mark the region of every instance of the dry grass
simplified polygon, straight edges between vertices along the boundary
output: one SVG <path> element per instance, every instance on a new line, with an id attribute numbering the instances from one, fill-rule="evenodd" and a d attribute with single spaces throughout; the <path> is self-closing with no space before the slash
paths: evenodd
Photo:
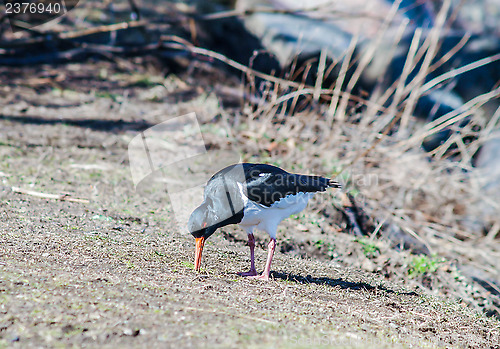
<path id="1" fill-rule="evenodd" d="M 500 204 L 481 189 L 481 170 L 473 167 L 473 156 L 498 126 L 498 111 L 492 118 L 482 107 L 487 103 L 498 103 L 500 88 L 467 101 L 463 107 L 424 125 L 412 117 L 417 99 L 437 86 L 469 70 L 499 59 L 495 56 L 468 65 L 429 80 L 430 73 L 452 56 L 466 40 L 440 58 L 436 56 L 446 29 L 450 1 L 444 1 L 433 29 L 424 38 L 420 29 L 415 32 L 401 77 L 389 87 L 379 87 L 386 92 L 364 100 L 351 94 L 362 71 L 372 60 L 375 50 L 372 46 L 360 57 L 352 57 L 355 38 L 341 65 L 336 84 L 326 88 L 316 81 L 315 86 L 307 86 L 304 81 L 298 85 L 275 78 L 258 91 L 252 71 L 246 71 L 248 80 L 246 106 L 234 115 L 226 115 L 222 122 L 233 130 L 225 147 L 238 147 L 246 160 L 270 162 L 291 170 L 339 176 L 345 185 L 345 191 L 354 193 L 359 204 L 371 219 L 370 239 L 379 239 L 393 229 L 410 236 L 428 249 L 430 258 L 438 267 L 433 270 L 409 277 L 414 257 L 403 250 L 397 257 L 381 258 L 392 247 L 387 241 L 373 260 L 379 271 L 391 269 L 387 276 L 426 289 L 436 294 L 446 294 L 493 314 L 500 314 L 500 289 L 490 281 L 499 282 L 500 243 L 498 239 Z M 431 152 L 425 152 L 419 144 L 426 138 L 448 127 L 455 131 L 448 140 Z M 311 62 L 303 71 L 310 71 L 317 67 L 317 77 L 321 78 L 334 68 L 325 65 L 325 58 L 322 54 L 318 62 Z M 353 61 L 360 62 L 350 81 L 344 82 L 345 73 Z M 476 277 L 489 284 L 486 290 L 470 277 Z M 379 37 L 387 37 L 387 25 L 382 25 Z M 453 126 L 467 118 L 471 120 L 462 128 Z M 329 203 L 318 203 L 317 210 L 323 209 Z M 342 92 L 339 87 L 347 84 L 347 90 Z M 296 72 L 291 71 L 286 76 L 293 77 Z M 408 79 L 411 72 L 415 78 Z"/>
<path id="2" fill-rule="evenodd" d="M 499 97 L 498 89 L 468 101 L 465 107 L 422 127 L 412 116 L 414 104 L 420 95 L 462 73 L 492 61 L 495 57 L 466 66 L 426 82 L 428 74 L 444 61 L 434 57 L 441 33 L 431 35 L 415 32 L 403 73 L 390 87 L 380 87 L 368 100 L 341 89 L 340 85 L 354 87 L 361 70 L 348 82 L 345 74 L 355 61 L 366 67 L 376 53 L 369 49 L 364 57 L 354 56 L 355 38 L 345 55 L 336 84 L 327 87 L 321 80 L 334 68 L 324 56 L 305 67 L 295 67 L 284 77 L 271 78 L 240 65 L 233 66 L 246 72 L 243 107 L 233 110 L 218 107 L 220 100 L 208 94 L 189 101 L 166 102 L 170 116 L 195 111 L 204 122 L 227 132 L 227 138 L 216 132 L 203 135 L 211 147 L 239 149 L 245 161 L 273 163 L 295 172 L 337 176 L 369 218 L 363 226 L 369 236 L 362 238 L 353 237 L 339 216 L 340 198 L 334 193 L 320 197 L 304 214 L 285 221 L 279 235 L 281 251 L 320 261 L 302 260 L 277 253 L 274 269 L 278 280 L 265 286 L 233 276 L 248 263 L 244 241 L 227 241 L 222 235 L 214 236 L 207 278 L 196 278 L 188 264 L 192 257 L 191 237 L 177 236 L 171 227 L 172 214 L 160 190 L 147 197 L 133 191 L 124 154 L 132 132 L 92 130 L 64 125 L 25 126 L 15 119 L 25 103 L 33 114 L 45 116 L 42 103 L 54 102 L 53 92 L 42 93 L 10 80 L 21 102 L 8 102 L 2 112 L 15 116 L 2 120 L 7 140 L 1 146 L 10 155 L 2 168 L 2 182 L 58 193 L 69 191 L 79 197 L 91 195 L 92 208 L 61 202 L 46 202 L 5 191 L 7 216 L 0 230 L 9 243 L 2 245 L 2 270 L 6 292 L 4 318 L 16 313 L 20 320 L 7 332 L 39 344 L 44 333 L 49 333 L 45 342 L 55 345 L 53 339 L 102 344 L 136 345 L 165 341 L 172 345 L 218 345 L 246 344 L 275 346 L 278 336 L 288 348 L 291 335 L 301 334 L 306 339 L 323 330 L 333 339 L 350 330 L 363 339 L 379 336 L 397 344 L 436 345 L 496 345 L 498 338 L 497 322 L 469 315 L 461 306 L 461 301 L 490 315 L 499 315 L 500 300 L 487 280 L 500 280 L 497 262 L 500 256 L 499 230 L 498 201 L 481 191 L 481 174 L 472 164 L 473 154 L 494 135 L 500 113 L 485 118 L 482 105 Z M 80 115 L 96 115 L 133 122 L 140 117 L 152 124 L 164 121 L 166 105 L 152 102 L 135 87 L 127 99 L 131 73 L 113 75 L 122 87 L 110 88 L 106 79 L 96 80 L 97 72 L 109 69 L 93 63 L 87 72 L 80 66 L 60 82 L 80 103 L 91 88 L 94 103 L 62 109 L 67 121 Z M 422 139 L 468 116 L 479 128 L 468 126 L 457 130 L 450 140 L 429 154 L 420 147 Z M 105 161 L 115 164 L 114 171 L 97 172 L 58 169 L 58 164 L 71 164 L 75 161 L 91 163 Z M 430 251 L 429 256 L 419 256 L 397 246 L 391 232 L 410 236 Z M 174 90 L 199 91 L 199 80 L 179 79 Z M 314 69 L 318 71 L 315 85 L 289 80 Z M 394 285 L 423 290 L 418 297 L 399 292 Z M 234 63 L 222 55 L 197 48 L 190 48 L 230 64 Z M 117 218 L 107 222 L 108 211 L 133 219 L 127 225 Z M 395 293 L 377 291 L 383 276 Z M 255 83 L 256 77 L 271 81 L 260 90 Z M 372 293 L 355 288 L 366 283 L 376 287 Z M 450 296 L 453 305 L 425 293 Z M 29 104 L 38 98 L 43 99 L 39 110 Z M 439 30 L 448 26 L 441 12 Z M 38 288 L 47 298 L 39 306 Z M 71 319 L 56 318 L 72 310 Z M 411 81 L 409 77 L 414 69 L 421 69 Z M 477 343 L 462 338 L 468 336 L 479 338 Z M 26 258 L 27 251 L 36 257 L 32 262 Z M 227 230 L 223 232 L 237 240 L 237 235 Z M 193 331 L 201 316 L 203 325 Z M 341 285 L 353 284 L 357 287 L 343 289 Z M 254 322 L 263 325 L 256 333 Z M 266 252 L 257 250 L 261 261 Z M 484 201 L 493 208 L 485 211 Z M 211 67 L 200 63 L 196 69 Z M 108 90 L 106 97 L 96 94 Z M 146 231 L 159 237 L 142 235 Z"/>

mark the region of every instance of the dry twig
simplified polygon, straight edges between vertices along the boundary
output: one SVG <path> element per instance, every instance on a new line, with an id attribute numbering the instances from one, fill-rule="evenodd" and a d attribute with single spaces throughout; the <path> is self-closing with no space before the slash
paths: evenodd
<path id="1" fill-rule="evenodd" d="M 74 202 L 85 203 L 89 203 L 89 200 L 84 198 L 76 198 L 72 197 L 68 194 L 61 194 L 59 195 L 40 192 L 29 190 L 24 189 L 17 187 L 11 187 L 12 191 L 16 193 L 28 195 L 41 198 L 52 199 L 56 200 Z"/>

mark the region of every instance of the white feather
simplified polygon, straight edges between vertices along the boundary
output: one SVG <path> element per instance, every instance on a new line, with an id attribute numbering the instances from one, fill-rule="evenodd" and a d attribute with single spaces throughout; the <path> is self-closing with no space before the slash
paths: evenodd
<path id="1" fill-rule="evenodd" d="M 303 210 L 307 205 L 310 198 L 313 197 L 314 193 L 306 193 L 300 192 L 296 194 L 287 196 L 274 203 L 269 207 L 264 206 L 251 201 L 244 195 L 242 187 L 240 187 L 245 203 L 244 216 L 239 225 L 246 230 L 248 234 L 252 233 L 254 228 L 267 232 L 271 238 L 276 238 L 277 225 L 284 219 Z"/>

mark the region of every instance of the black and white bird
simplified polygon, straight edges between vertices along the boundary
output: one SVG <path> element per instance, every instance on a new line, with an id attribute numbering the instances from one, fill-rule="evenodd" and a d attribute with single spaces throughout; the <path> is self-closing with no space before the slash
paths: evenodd
<path id="1" fill-rule="evenodd" d="M 324 191 L 328 188 L 340 188 L 339 183 L 323 177 L 288 173 L 282 169 L 271 165 L 263 164 L 240 163 L 228 166 L 212 176 L 205 187 L 203 203 L 192 212 L 188 224 L 188 229 L 196 240 L 195 263 L 195 270 L 200 271 L 202 253 L 205 240 L 211 236 L 218 228 L 231 224 L 238 224 L 247 232 L 251 260 L 250 271 L 237 274 L 268 280 L 272 261 L 276 245 L 276 235 L 278 224 L 284 219 L 303 210 L 315 193 Z M 263 273 L 258 275 L 255 266 L 254 256 L 255 240 L 253 233 L 255 228 L 267 232 L 270 237 L 267 260 Z"/>

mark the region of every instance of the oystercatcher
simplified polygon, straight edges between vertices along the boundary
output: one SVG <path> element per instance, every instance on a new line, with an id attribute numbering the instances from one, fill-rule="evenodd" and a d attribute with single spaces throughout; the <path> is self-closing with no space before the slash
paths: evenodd
<path id="1" fill-rule="evenodd" d="M 238 224 L 248 233 L 248 244 L 250 248 L 251 265 L 249 271 L 237 273 L 242 276 L 249 276 L 269 280 L 270 268 L 276 245 L 276 235 L 278 224 L 284 219 L 303 210 L 312 196 L 317 192 L 322 192 L 329 188 L 340 188 L 339 183 L 323 177 L 288 173 L 283 169 L 267 164 L 240 163 L 228 166 L 212 176 L 205 187 L 203 203 L 191 213 L 188 223 L 188 229 L 195 238 L 196 242 L 195 261 L 195 270 L 200 271 L 202 252 L 205 240 L 211 236 L 218 228 L 231 224 Z M 253 233 L 254 227 L 268 233 L 270 237 L 267 260 L 263 273 L 258 275 L 255 268 L 254 256 L 255 240 Z"/>

